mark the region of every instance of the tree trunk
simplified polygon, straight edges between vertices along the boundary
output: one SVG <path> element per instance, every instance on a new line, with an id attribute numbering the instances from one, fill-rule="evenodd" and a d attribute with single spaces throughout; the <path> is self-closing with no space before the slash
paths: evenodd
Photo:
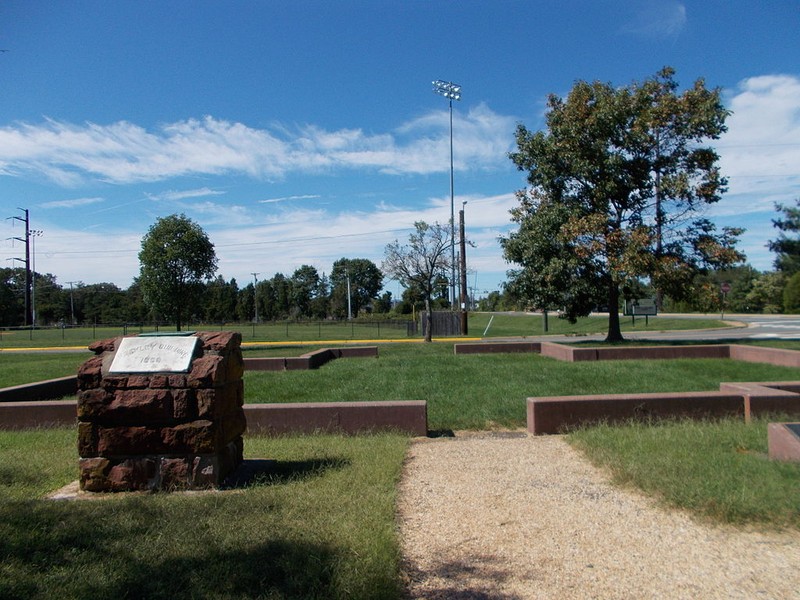
<path id="1" fill-rule="evenodd" d="M 425 333 L 424 342 L 432 342 L 432 318 L 430 298 L 429 295 L 426 295 L 425 300 L 425 317 L 426 321 L 425 328 Z"/>
<path id="2" fill-rule="evenodd" d="M 611 343 L 616 343 L 624 341 L 620 328 L 619 307 L 619 287 L 613 278 L 609 284 L 608 295 L 608 309 L 609 313 L 608 330 L 607 336 L 605 341 Z"/>

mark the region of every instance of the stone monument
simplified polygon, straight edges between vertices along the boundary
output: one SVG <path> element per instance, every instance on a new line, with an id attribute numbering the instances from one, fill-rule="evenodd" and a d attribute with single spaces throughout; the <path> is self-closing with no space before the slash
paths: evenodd
<path id="1" fill-rule="evenodd" d="M 240 334 L 231 332 L 199 332 L 194 334 L 127 337 L 99 341 L 88 347 L 96 354 L 80 367 L 78 374 L 78 441 L 81 490 L 93 492 L 180 490 L 217 488 L 243 460 L 243 434 L 246 428 L 243 406 L 243 364 Z"/>

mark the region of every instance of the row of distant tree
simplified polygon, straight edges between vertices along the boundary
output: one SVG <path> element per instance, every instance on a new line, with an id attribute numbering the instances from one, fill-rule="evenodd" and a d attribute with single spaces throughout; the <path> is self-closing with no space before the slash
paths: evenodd
<path id="1" fill-rule="evenodd" d="M 288 276 L 280 274 L 241 286 L 235 278 L 228 280 L 220 275 L 195 288 L 193 293 L 184 298 L 189 321 L 197 323 L 252 322 L 258 316 L 259 321 L 294 319 L 303 320 L 345 319 L 349 311 L 353 318 L 367 314 L 407 315 L 423 307 L 422 297 L 412 289 L 405 290 L 401 299 L 393 298 L 391 292 L 383 290 L 384 276 L 378 266 L 368 259 L 342 259 L 334 263 L 329 274 L 319 273 L 314 266 L 303 265 Z M 144 323 L 167 320 L 147 304 L 138 278 L 125 290 L 112 283 L 60 285 L 53 274 L 35 274 L 34 302 L 37 326 L 103 323 Z M 1 268 L 0 273 L 0 327 L 14 327 L 24 325 L 24 297 L 25 271 L 21 268 Z M 443 281 L 435 300 L 435 307 L 447 307 L 447 289 Z M 347 301 L 348 277 L 350 285 L 350 307 Z"/>

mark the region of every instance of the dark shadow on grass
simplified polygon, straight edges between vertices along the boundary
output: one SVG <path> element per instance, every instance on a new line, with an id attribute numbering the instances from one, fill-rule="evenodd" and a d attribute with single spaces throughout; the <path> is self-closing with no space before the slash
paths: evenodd
<path id="1" fill-rule="evenodd" d="M 46 501 L 10 502 L 0 506 L 1 537 L 0 546 L 4 575 L 0 580 L 0 599 L 48 598 L 109 598 L 188 599 L 213 597 L 226 598 L 271 598 L 294 599 L 343 597 L 335 581 L 341 551 L 334 546 L 295 539 L 278 530 L 264 528 L 263 536 L 242 535 L 242 544 L 231 544 L 237 537 L 221 536 L 208 530 L 209 521 L 229 518 L 231 530 L 248 528 L 248 523 L 236 520 L 237 510 L 230 511 L 224 507 L 229 501 L 200 498 L 187 505 L 157 504 L 149 498 L 142 499 L 54 503 Z"/>
<path id="2" fill-rule="evenodd" d="M 265 459 L 246 459 L 226 480 L 220 489 L 232 489 L 243 488 L 260 485 L 276 485 L 324 475 L 328 470 L 339 470 L 350 466 L 350 461 L 342 458 L 324 458 L 296 461 L 281 461 Z"/>

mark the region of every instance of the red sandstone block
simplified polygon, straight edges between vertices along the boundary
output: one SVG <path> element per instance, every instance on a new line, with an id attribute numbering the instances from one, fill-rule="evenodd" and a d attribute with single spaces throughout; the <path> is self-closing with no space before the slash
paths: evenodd
<path id="1" fill-rule="evenodd" d="M 193 460 L 187 460 L 187 458 L 166 458 L 162 457 L 160 460 L 159 472 L 160 476 L 159 489 L 167 491 L 189 489 L 192 485 L 192 468 Z"/>
<path id="2" fill-rule="evenodd" d="M 130 456 L 150 454 L 160 454 L 168 452 L 170 448 L 163 443 L 160 430 L 142 426 L 101 427 L 97 427 L 98 443 L 98 453 L 102 456 L 110 457 L 119 456 Z"/>
<path id="3" fill-rule="evenodd" d="M 107 477 L 110 489 L 110 491 L 144 491 L 151 489 L 155 486 L 156 466 L 156 462 L 150 458 L 131 458 L 125 460 L 118 464 L 112 466 L 109 470 Z"/>
<path id="4" fill-rule="evenodd" d="M 227 357 L 225 380 L 229 382 L 237 381 L 242 379 L 244 371 L 244 363 L 241 352 L 242 351 L 238 350 L 230 353 Z"/>
<path id="5" fill-rule="evenodd" d="M 239 408 L 237 412 L 228 416 L 219 422 L 218 427 L 218 436 L 217 449 L 229 443 L 244 434 L 247 428 L 246 418 L 243 409 Z"/>
<path id="6" fill-rule="evenodd" d="M 117 340 L 122 338 L 110 338 L 103 340 L 95 341 L 88 346 L 88 349 L 96 354 L 101 354 L 105 352 L 113 352 L 116 348 Z"/>
<path id="7" fill-rule="evenodd" d="M 219 433 L 219 427 L 207 420 L 199 420 L 160 429 L 160 448 L 165 449 L 163 453 L 180 454 L 207 454 L 215 452 L 218 446 L 217 441 Z"/>
<path id="8" fill-rule="evenodd" d="M 197 418 L 197 403 L 195 397 L 195 390 L 189 389 L 171 389 L 173 408 L 172 417 L 177 420 L 190 420 Z"/>
<path id="9" fill-rule="evenodd" d="M 102 378 L 102 385 L 105 389 L 110 390 L 115 390 L 127 388 L 128 384 L 128 376 L 124 375 L 107 375 Z"/>
<path id="10" fill-rule="evenodd" d="M 84 390 L 99 387 L 102 379 L 102 368 L 103 360 L 101 356 L 96 356 L 87 360 L 79 367 L 77 376 L 78 378 L 78 390 Z"/>
<path id="11" fill-rule="evenodd" d="M 150 386 L 150 376 L 146 375 L 132 375 L 128 377 L 127 386 L 129 388 L 146 388 Z"/>
<path id="12" fill-rule="evenodd" d="M 98 492 L 107 491 L 109 487 L 107 476 L 112 466 L 111 461 L 105 458 L 81 458 L 79 461 L 79 481 L 80 489 L 92 492 Z"/>
<path id="13" fill-rule="evenodd" d="M 187 378 L 187 383 L 190 387 L 195 388 L 214 387 L 218 382 L 218 376 L 224 377 L 224 372 L 220 373 L 219 367 L 223 360 L 223 357 L 215 355 L 207 355 L 193 361 L 191 371 Z"/>
<path id="14" fill-rule="evenodd" d="M 149 388 L 169 388 L 169 376 L 164 374 L 155 374 L 150 377 Z"/>
<path id="15" fill-rule="evenodd" d="M 226 415 L 235 413 L 238 408 L 242 406 L 244 386 L 242 379 L 220 387 L 196 390 L 197 415 L 201 418 L 216 420 L 222 418 Z"/>
<path id="16" fill-rule="evenodd" d="M 222 353 L 229 352 L 235 348 L 239 347 L 241 343 L 241 334 L 237 332 L 225 331 L 220 332 L 198 332 L 197 337 L 201 342 L 203 350 L 208 351 L 213 351 Z"/>
<path id="17" fill-rule="evenodd" d="M 171 388 L 175 388 L 179 389 L 188 387 L 187 379 L 186 375 L 180 374 L 174 374 L 168 376 L 168 383 L 167 387 Z"/>
<path id="18" fill-rule="evenodd" d="M 106 412 L 108 405 L 110 405 L 114 398 L 114 394 L 102 388 L 95 388 L 82 391 L 78 393 L 77 408 L 77 414 L 79 419 L 84 420 L 90 420 L 98 417 Z"/>
<path id="19" fill-rule="evenodd" d="M 78 455 L 83 458 L 97 457 L 98 453 L 98 441 L 96 431 L 93 424 L 84 422 L 78 422 Z"/>
<path id="20" fill-rule="evenodd" d="M 147 423 L 167 421 L 173 419 L 173 402 L 170 390 L 164 389 L 137 389 L 133 390 L 117 390 L 113 400 L 101 418 L 134 425 Z"/>

